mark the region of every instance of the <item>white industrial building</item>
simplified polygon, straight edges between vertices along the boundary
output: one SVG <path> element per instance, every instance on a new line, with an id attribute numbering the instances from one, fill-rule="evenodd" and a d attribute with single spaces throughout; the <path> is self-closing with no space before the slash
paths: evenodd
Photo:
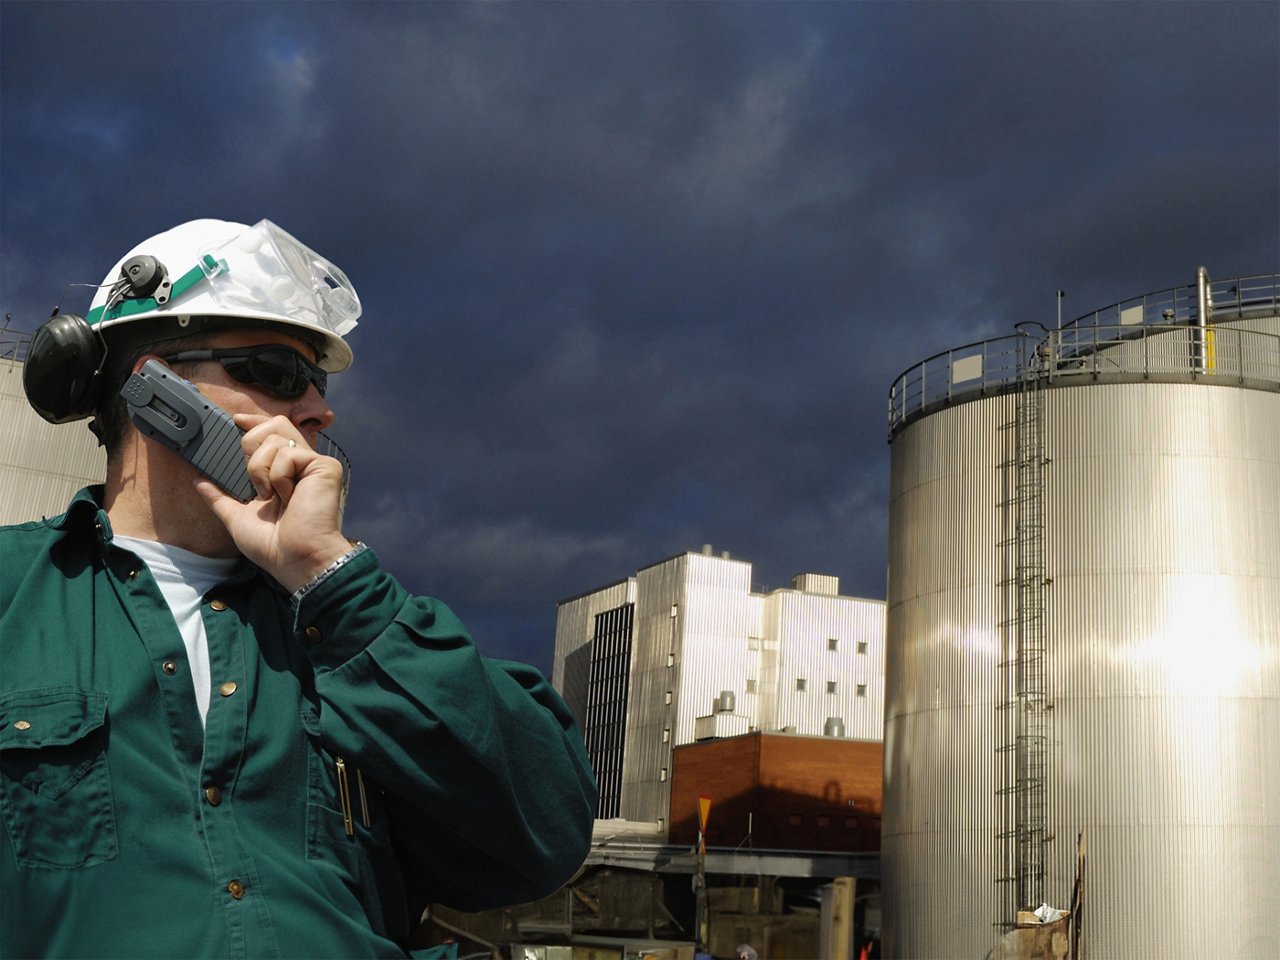
<path id="1" fill-rule="evenodd" d="M 809 573 L 795 577 L 789 588 L 756 593 L 752 587 L 752 565 L 704 547 L 701 553 L 686 552 L 640 570 L 628 578 L 559 603 L 553 681 L 580 720 L 601 790 L 598 817 L 667 824 L 673 748 L 696 740 L 745 734 L 753 730 L 880 741 L 883 735 L 885 602 L 839 595 L 839 578 Z"/>

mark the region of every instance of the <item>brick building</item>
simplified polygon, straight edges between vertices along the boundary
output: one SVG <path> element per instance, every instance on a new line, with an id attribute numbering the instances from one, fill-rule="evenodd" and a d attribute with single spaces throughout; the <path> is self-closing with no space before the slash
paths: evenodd
<path id="1" fill-rule="evenodd" d="M 883 746 L 882 742 L 755 732 L 741 736 L 695 743 L 675 748 L 670 811 L 670 841 L 674 844 L 697 843 L 699 795 L 711 797 L 711 809 L 706 827 L 708 847 L 871 852 L 880 850 Z"/>

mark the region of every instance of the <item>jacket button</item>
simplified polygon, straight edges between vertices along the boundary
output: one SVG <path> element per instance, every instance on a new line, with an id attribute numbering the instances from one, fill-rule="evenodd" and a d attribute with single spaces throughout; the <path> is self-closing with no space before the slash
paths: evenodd
<path id="1" fill-rule="evenodd" d="M 321 639 L 321 632 L 316 626 L 308 626 L 304 632 L 307 640 L 313 643 L 318 643 Z"/>
<path id="2" fill-rule="evenodd" d="M 177 665 L 175 661 L 171 659 L 167 659 L 162 664 L 162 671 L 168 675 L 174 675 L 177 670 Z"/>
<path id="3" fill-rule="evenodd" d="M 231 680 L 220 685 L 219 692 L 222 697 L 229 697 L 237 691 L 237 684 Z"/>
<path id="4" fill-rule="evenodd" d="M 216 599 L 210 602 L 210 606 L 214 611 L 221 612 L 227 610 L 227 605 L 225 601 Z"/>
<path id="5" fill-rule="evenodd" d="M 205 789 L 204 794 L 207 801 L 211 806 L 218 806 L 221 801 L 221 795 L 220 790 L 216 787 L 210 786 Z"/>
<path id="6" fill-rule="evenodd" d="M 243 898 L 245 891 L 244 885 L 239 880 L 233 880 L 228 883 L 226 890 L 234 899 L 239 900 Z"/>

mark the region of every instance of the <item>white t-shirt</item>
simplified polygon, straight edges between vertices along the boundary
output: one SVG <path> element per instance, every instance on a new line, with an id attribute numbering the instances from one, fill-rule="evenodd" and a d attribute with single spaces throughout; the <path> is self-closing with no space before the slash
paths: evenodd
<path id="1" fill-rule="evenodd" d="M 201 612 L 201 602 L 207 591 L 230 576 L 238 561 L 234 558 L 210 558 L 183 549 L 152 541 L 117 535 L 113 542 L 136 554 L 149 568 L 172 613 L 186 649 L 198 709 L 202 725 L 205 721 L 211 696 L 211 683 L 207 639 Z"/>

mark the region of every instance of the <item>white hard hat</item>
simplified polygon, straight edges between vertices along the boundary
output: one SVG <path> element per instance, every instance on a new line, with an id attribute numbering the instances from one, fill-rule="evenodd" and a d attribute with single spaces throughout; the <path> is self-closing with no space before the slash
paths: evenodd
<path id="1" fill-rule="evenodd" d="M 318 365 L 329 373 L 344 371 L 352 363 L 352 351 L 342 338 L 356 326 L 362 309 L 357 294 L 342 270 L 266 219 L 253 226 L 211 219 L 186 222 L 138 244 L 114 266 L 95 296 L 86 319 L 98 331 L 109 336 L 110 329 L 147 319 L 153 329 L 160 320 L 160 339 L 182 336 L 192 329 L 191 318 L 241 318 L 294 328 L 299 337 L 315 344 L 320 353 Z"/>

